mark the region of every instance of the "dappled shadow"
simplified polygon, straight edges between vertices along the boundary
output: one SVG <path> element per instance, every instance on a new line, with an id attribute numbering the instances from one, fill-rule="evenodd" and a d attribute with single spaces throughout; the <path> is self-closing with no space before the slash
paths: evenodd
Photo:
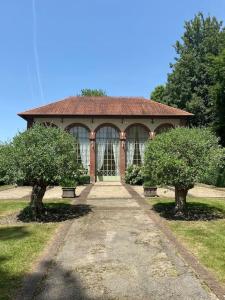
<path id="1" fill-rule="evenodd" d="M 21 239 L 30 235 L 30 234 L 29 230 L 28 232 L 25 226 L 12 226 L 8 227 L 1 227 L 0 230 L 0 241 L 4 241 L 12 239 Z"/>
<path id="2" fill-rule="evenodd" d="M 224 210 L 214 206 L 205 203 L 199 202 L 198 203 L 194 202 L 189 202 L 187 203 L 187 207 L 183 216 L 179 216 L 179 217 L 174 216 L 174 209 L 175 203 L 173 202 L 169 202 L 163 203 L 159 202 L 159 203 L 154 204 L 152 209 L 158 213 L 160 214 L 160 216 L 165 218 L 169 220 L 175 220 L 180 219 L 178 220 L 195 221 L 207 221 L 219 219 L 224 219 L 225 217 L 225 212 Z"/>
<path id="3" fill-rule="evenodd" d="M 45 209 L 42 215 L 38 217 L 38 220 L 33 217 L 29 206 L 23 209 L 18 216 L 17 215 L 18 220 L 25 222 L 34 222 L 32 221 L 41 222 L 60 222 L 64 221 L 81 217 L 91 212 L 92 210 L 90 206 L 85 204 L 76 204 L 56 203 L 45 203 Z"/>
<path id="4" fill-rule="evenodd" d="M 76 300 L 91 300 L 109 299 L 107 298 L 97 297 L 93 297 L 87 294 L 86 290 L 82 283 L 80 279 L 80 275 L 78 272 L 64 269 L 61 264 L 59 264 L 55 261 L 46 261 L 42 263 L 41 268 L 42 272 L 36 272 L 30 275 L 25 282 L 23 287 L 16 298 L 16 300 L 32 299 L 41 300 L 55 300 L 59 299 Z"/>

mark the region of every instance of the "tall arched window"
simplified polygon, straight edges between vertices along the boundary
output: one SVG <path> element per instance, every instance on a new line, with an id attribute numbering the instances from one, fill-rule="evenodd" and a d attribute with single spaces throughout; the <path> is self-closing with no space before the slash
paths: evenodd
<path id="1" fill-rule="evenodd" d="M 109 178 L 115 178 L 115 177 L 120 175 L 119 172 L 119 133 L 117 129 L 112 126 L 108 125 L 102 127 L 97 131 L 96 136 L 96 163 L 97 163 L 96 167 L 96 172 L 99 180 L 104 177 Z"/>
<path id="2" fill-rule="evenodd" d="M 131 165 L 142 165 L 144 161 L 144 155 L 145 145 L 149 137 L 149 132 L 145 126 L 139 125 L 134 125 L 130 127 L 129 127 L 126 132 L 126 163 L 127 167 Z"/>
<path id="3" fill-rule="evenodd" d="M 80 166 L 84 169 L 85 173 L 89 174 L 90 156 L 90 147 L 89 134 L 89 130 L 85 127 L 81 125 L 75 125 L 69 128 L 69 133 L 71 133 L 75 138 L 76 143 L 77 145 L 76 149 L 77 153 L 77 161 Z"/>

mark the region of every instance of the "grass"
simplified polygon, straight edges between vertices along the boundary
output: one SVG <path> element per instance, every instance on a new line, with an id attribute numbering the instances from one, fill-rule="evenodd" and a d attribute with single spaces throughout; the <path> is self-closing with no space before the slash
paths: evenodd
<path id="1" fill-rule="evenodd" d="M 0 217 L 3 216 L 19 211 L 26 207 L 28 203 L 28 200 L 0 200 Z M 52 206 L 52 203 L 58 203 L 62 204 L 66 203 L 66 204 L 70 203 L 70 200 L 64 199 L 49 199 L 44 201 L 48 206 Z"/>
<path id="2" fill-rule="evenodd" d="M 0 217 L 3 216 L 7 215 L 20 210 L 27 206 L 27 201 L 17 200 L 0 200 Z"/>
<path id="3" fill-rule="evenodd" d="M 0 191 L 2 191 L 15 187 L 13 185 L 0 185 Z"/>
<path id="4" fill-rule="evenodd" d="M 182 242 L 198 259 L 204 266 L 214 273 L 221 283 L 225 284 L 225 198 L 188 198 L 189 209 L 202 207 L 207 210 L 207 213 L 211 212 L 213 216 L 212 218 L 195 219 L 190 221 L 182 220 L 173 220 L 170 218 L 166 218 L 169 226 L 173 232 Z M 147 200 L 153 207 L 160 207 L 165 209 L 174 204 L 174 200 L 162 198 L 157 200 Z M 160 214 L 162 215 L 162 210 Z"/>
<path id="5" fill-rule="evenodd" d="M 27 223 L 7 225 L 0 225 L 0 300 L 5 300 L 12 299 L 16 289 L 20 287 L 25 274 L 32 269 L 33 264 L 45 247 L 47 242 L 51 239 L 59 223 L 54 223 L 50 222 L 48 223 Z M 28 201 L 24 200 L 0 200 L 0 217 L 22 209 L 28 205 Z M 69 204 L 71 200 L 67 199 L 57 200 L 52 199 L 45 201 L 48 207 L 59 207 L 60 205 L 64 206 Z"/>
<path id="6" fill-rule="evenodd" d="M 20 226 L 16 225 L 12 226 L 0 226 L 0 299 L 3 300 L 12 299 L 13 293 L 16 288 L 20 287 L 23 278 L 26 272 L 30 270 L 34 261 L 39 255 L 54 232 L 57 226 L 56 224 L 49 224 L 32 224 Z"/>

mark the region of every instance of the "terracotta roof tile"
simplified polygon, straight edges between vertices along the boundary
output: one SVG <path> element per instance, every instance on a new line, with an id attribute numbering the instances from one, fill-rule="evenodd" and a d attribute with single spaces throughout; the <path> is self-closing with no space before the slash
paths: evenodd
<path id="1" fill-rule="evenodd" d="M 162 104 L 158 102 L 138 97 L 112 97 L 108 96 L 98 97 L 76 97 L 74 96 L 52 103 L 33 109 L 17 114 L 25 119 L 30 117 L 39 116 L 108 116 L 155 116 L 188 117 L 193 115 L 183 110 L 178 109 L 167 105 Z"/>

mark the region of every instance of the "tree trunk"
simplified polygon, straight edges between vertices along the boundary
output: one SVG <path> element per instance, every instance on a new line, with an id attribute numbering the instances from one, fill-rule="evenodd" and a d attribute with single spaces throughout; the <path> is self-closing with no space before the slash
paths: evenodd
<path id="1" fill-rule="evenodd" d="M 32 190 L 30 205 L 32 213 L 35 218 L 35 219 L 42 214 L 44 210 L 44 206 L 42 200 L 44 195 L 46 191 L 46 185 L 34 184 Z"/>
<path id="2" fill-rule="evenodd" d="M 185 211 L 186 205 L 186 198 L 188 190 L 183 188 L 175 187 L 175 206 L 174 213 L 175 211 L 175 216 L 183 216 Z"/>

